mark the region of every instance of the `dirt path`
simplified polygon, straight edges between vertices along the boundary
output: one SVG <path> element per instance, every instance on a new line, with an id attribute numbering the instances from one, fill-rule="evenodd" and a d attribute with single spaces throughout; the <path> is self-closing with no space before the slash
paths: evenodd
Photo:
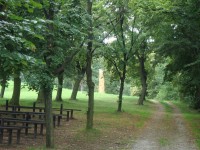
<path id="1" fill-rule="evenodd" d="M 161 103 L 156 103 L 157 107 L 157 111 L 155 112 L 154 116 L 151 121 L 147 124 L 145 128 L 140 135 L 134 142 L 133 146 L 133 150 L 198 150 L 192 139 L 192 138 L 186 126 L 181 113 L 180 112 L 178 108 L 177 108 L 173 105 L 171 103 L 169 104 L 172 109 L 172 112 L 166 112 L 164 107 Z"/>

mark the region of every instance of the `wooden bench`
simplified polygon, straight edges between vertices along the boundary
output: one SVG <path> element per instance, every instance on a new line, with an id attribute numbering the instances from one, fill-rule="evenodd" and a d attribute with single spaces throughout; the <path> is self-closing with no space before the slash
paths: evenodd
<path id="1" fill-rule="evenodd" d="M 63 108 L 63 103 L 62 105 L 61 103 L 60 108 L 53 108 L 54 112 L 55 110 L 60 111 L 61 116 L 62 115 L 64 110 L 65 111 L 67 112 L 67 116 L 66 120 L 69 121 L 69 119 L 74 119 L 73 115 L 74 113 L 74 111 L 82 111 L 79 109 L 75 109 Z"/>
<path id="2" fill-rule="evenodd" d="M 79 109 L 62 109 L 65 111 L 70 111 L 70 119 L 74 119 L 73 115 L 74 113 L 74 111 L 82 111 Z"/>
<path id="3" fill-rule="evenodd" d="M 33 124 L 34 126 L 34 136 L 36 139 L 37 133 L 37 128 L 39 124 L 40 126 L 40 135 L 43 135 L 43 130 L 45 123 L 45 121 L 31 120 L 18 119 L 8 118 L 1 118 L 2 122 L 2 126 L 6 125 L 5 124 L 6 122 L 8 127 L 10 124 L 11 123 L 22 123 L 22 127 L 23 125 L 25 129 L 25 133 L 26 135 L 28 134 L 28 130 L 30 126 L 28 125 Z"/>
<path id="4" fill-rule="evenodd" d="M 20 111 L 22 109 L 30 109 L 33 111 L 31 112 L 36 112 L 36 109 L 40 110 L 38 111 L 41 112 L 45 112 L 45 107 L 39 107 L 37 106 L 36 108 L 36 104 L 34 101 L 33 106 L 23 106 L 9 105 L 9 101 L 7 99 L 6 102 L 5 109 L 8 110 L 8 108 L 12 108 L 12 111 Z"/>
<path id="5" fill-rule="evenodd" d="M 45 118 L 45 113 L 43 112 L 27 112 L 15 111 L 17 112 L 13 111 L 1 111 L 0 109 L 0 117 L 3 118 L 9 119 L 8 118 L 7 116 L 6 118 L 5 115 L 8 116 L 13 116 L 9 118 L 11 119 L 19 119 L 20 115 L 21 116 L 23 117 L 20 119 L 25 120 L 30 120 L 32 119 L 31 116 L 35 115 L 33 116 L 39 115 L 38 119 L 41 121 L 42 119 L 44 122 Z M 53 114 L 53 124 L 55 128 L 56 124 L 56 120 L 57 122 L 57 126 L 60 126 L 60 123 L 63 115 L 57 114 Z M 69 121 L 69 114 L 68 112 L 67 118 Z M 4 117 L 1 116 L 4 115 L 4 116 Z M 41 117 L 42 116 L 44 117 Z"/>
<path id="6" fill-rule="evenodd" d="M 0 116 L 5 115 L 12 115 L 13 118 L 17 118 L 17 116 L 22 116 L 23 119 L 30 120 L 31 119 L 31 115 L 39 115 L 39 119 L 41 119 L 41 116 L 44 116 L 46 114 L 43 112 L 31 112 L 17 111 L 10 111 L 2 110 L 4 111 L 0 110 Z"/>
<path id="7" fill-rule="evenodd" d="M 63 109 L 63 103 L 62 105 L 61 103 L 60 108 L 52 108 L 53 111 L 57 111 L 61 112 L 59 114 L 61 115 L 56 114 L 56 115 L 58 119 L 58 123 L 60 126 L 60 119 L 62 119 L 64 115 L 63 112 L 64 110 L 67 114 L 66 115 L 66 120 L 69 121 L 69 119 L 74 119 L 73 114 L 74 116 L 74 111 L 82 111 L 79 109 L 71 109 L 67 108 Z M 21 108 L 26 108 L 24 109 L 28 108 L 26 109 L 32 109 L 33 111 L 34 113 L 36 109 L 39 109 L 40 112 L 42 112 L 42 109 L 45 113 L 45 107 L 36 107 L 36 102 L 33 103 L 33 106 L 10 106 L 8 104 L 8 100 L 6 100 L 6 109 L 7 111 L 9 107 L 11 107 L 13 111 L 17 111 L 16 110 L 20 111 Z M 32 114 L 33 116 L 35 115 L 33 114 Z"/>
<path id="8" fill-rule="evenodd" d="M 0 143 L 3 143 L 4 131 L 5 130 L 9 131 L 8 132 L 8 144 L 9 146 L 12 142 L 13 129 L 14 131 L 15 129 L 17 133 L 16 138 L 16 143 L 19 144 L 20 142 L 20 137 L 21 131 L 23 128 L 27 128 L 23 126 L 2 126 L 1 124 L 0 129 Z"/>

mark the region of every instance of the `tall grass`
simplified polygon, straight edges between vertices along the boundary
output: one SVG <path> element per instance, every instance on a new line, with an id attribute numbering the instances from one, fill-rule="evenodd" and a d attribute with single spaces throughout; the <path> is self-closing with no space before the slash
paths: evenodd
<path id="1" fill-rule="evenodd" d="M 193 134 L 198 147 L 200 150 L 200 129 L 199 131 L 200 127 L 200 116 L 199 111 L 189 108 L 187 104 L 179 101 L 175 101 L 174 104 L 180 108 L 182 113 L 183 113 L 184 117 L 187 121 L 189 125 L 190 129 L 191 127 L 192 134 Z"/>

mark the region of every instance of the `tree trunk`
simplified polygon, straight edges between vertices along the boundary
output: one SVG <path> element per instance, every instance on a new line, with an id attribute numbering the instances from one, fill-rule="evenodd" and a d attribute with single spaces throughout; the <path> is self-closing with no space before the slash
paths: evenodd
<path id="1" fill-rule="evenodd" d="M 81 82 L 84 77 L 86 70 L 86 69 L 85 65 L 82 69 L 80 65 L 77 65 L 78 73 L 77 77 L 76 77 L 72 92 L 70 100 L 71 99 L 72 100 L 76 100 L 77 95 L 80 85 Z"/>
<path id="2" fill-rule="evenodd" d="M 199 109 L 200 107 L 200 87 L 198 86 L 196 86 L 195 90 L 194 99 L 191 106 L 195 109 Z"/>
<path id="3" fill-rule="evenodd" d="M 20 96 L 21 86 L 20 72 L 16 72 L 15 76 L 14 77 L 14 85 L 12 97 L 10 101 L 10 104 L 13 105 L 19 105 Z"/>
<path id="4" fill-rule="evenodd" d="M 74 84 L 71 96 L 70 100 L 71 99 L 72 100 L 76 100 L 77 95 L 81 81 L 83 78 L 84 77 L 77 77 Z"/>
<path id="5" fill-rule="evenodd" d="M 37 102 L 39 103 L 43 103 L 44 105 L 45 101 L 44 97 L 44 93 L 41 87 L 38 93 Z"/>
<path id="6" fill-rule="evenodd" d="M 122 111 L 122 104 L 123 96 L 124 84 L 125 78 L 121 77 L 123 78 L 120 78 L 120 87 L 119 94 L 118 107 L 117 111 L 120 112 Z"/>
<path id="7" fill-rule="evenodd" d="M 145 69 L 145 63 L 144 65 L 145 61 L 144 57 L 140 57 L 139 59 L 140 67 L 140 78 L 142 86 L 141 92 L 140 95 L 138 102 L 138 105 L 143 105 L 143 103 L 145 100 L 145 99 L 147 92 L 147 81 L 146 83 L 147 79 L 147 73 Z"/>
<path id="8" fill-rule="evenodd" d="M 48 84 L 47 82 L 47 85 L 43 86 L 43 93 L 45 101 L 45 110 L 46 132 L 46 147 L 49 148 L 54 148 L 54 133 L 53 122 L 52 107 L 52 89 Z"/>
<path id="9" fill-rule="evenodd" d="M 63 82 L 63 75 L 64 77 L 63 73 L 59 75 L 58 76 L 58 86 L 56 98 L 55 100 L 58 102 L 61 102 L 62 100 L 62 96 Z"/>
<path id="10" fill-rule="evenodd" d="M 88 103 L 87 120 L 86 129 L 92 129 L 93 127 L 93 122 L 94 106 L 94 86 L 95 86 L 92 80 L 92 59 L 93 51 L 92 53 L 93 41 L 93 35 L 92 26 L 93 28 L 92 21 L 92 0 L 88 0 L 87 5 L 88 9 L 87 11 L 88 13 L 91 17 L 89 21 L 90 23 L 88 30 L 88 38 L 87 55 L 87 61 L 86 72 L 87 78 L 88 94 Z"/>
<path id="11" fill-rule="evenodd" d="M 1 83 L 1 89 L 0 98 L 3 98 L 4 96 L 6 84 L 6 77 L 3 77 L 3 79 Z"/>
<path id="12" fill-rule="evenodd" d="M 120 87 L 119 94 L 118 107 L 117 111 L 120 112 L 122 111 L 122 104 L 123 98 L 124 84 L 126 76 L 126 67 L 127 63 L 126 54 L 124 54 L 124 59 L 123 70 L 122 74 L 120 78 Z"/>

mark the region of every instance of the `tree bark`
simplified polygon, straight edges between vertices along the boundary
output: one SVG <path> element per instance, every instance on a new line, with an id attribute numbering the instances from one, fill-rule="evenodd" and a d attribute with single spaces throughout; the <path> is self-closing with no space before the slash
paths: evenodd
<path id="1" fill-rule="evenodd" d="M 20 75 L 20 71 L 16 71 L 18 72 L 15 72 L 14 79 L 14 85 L 12 97 L 10 101 L 10 104 L 13 105 L 19 105 L 20 96 L 21 88 L 21 82 Z"/>
<path id="2" fill-rule="evenodd" d="M 73 100 L 77 100 L 77 95 L 81 81 L 82 80 L 84 76 L 80 77 L 80 76 L 76 78 L 73 88 L 71 96 L 71 98 L 69 99 Z"/>
<path id="3" fill-rule="evenodd" d="M 77 95 L 80 85 L 81 82 L 84 77 L 86 70 L 86 66 L 81 67 L 80 63 L 78 62 L 77 61 L 77 66 L 76 66 L 78 71 L 77 78 L 76 76 L 75 82 L 73 86 L 73 89 L 71 94 L 71 98 L 69 99 L 73 100 L 76 100 Z"/>
<path id="4" fill-rule="evenodd" d="M 54 148 L 54 133 L 53 122 L 52 107 L 52 89 L 49 85 L 49 83 L 45 84 L 47 85 L 43 85 L 42 89 L 45 101 L 45 110 L 46 132 L 46 147 L 49 148 Z"/>
<path id="5" fill-rule="evenodd" d="M 62 96 L 63 82 L 63 75 L 64 77 L 63 72 L 62 74 L 58 75 L 58 86 L 56 98 L 55 100 L 58 102 L 62 102 Z"/>
<path id="6" fill-rule="evenodd" d="M 193 108 L 195 109 L 199 109 L 200 107 L 200 86 L 196 86 L 194 95 L 194 99 L 192 105 Z"/>
<path id="7" fill-rule="evenodd" d="M 43 83 L 42 88 L 44 96 L 45 102 L 45 108 L 46 126 L 46 148 L 54 148 L 54 130 L 53 126 L 52 109 L 52 90 L 51 83 L 45 82 L 47 83 Z M 54 35 L 48 33 L 46 38 L 47 42 L 46 53 L 44 53 L 44 60 L 48 69 L 52 71 L 52 72 L 47 71 L 48 73 L 46 74 L 50 77 L 52 77 L 53 71 L 52 65 L 52 61 L 51 57 L 54 53 L 55 49 L 54 50 L 55 44 L 55 39 Z M 46 8 L 43 2 L 44 1 L 40 1 L 43 6 L 43 8 L 44 14 L 46 19 L 53 21 L 54 19 L 55 12 L 56 6 L 55 0 L 50 0 L 48 8 Z M 49 31 L 53 33 L 54 31 L 54 27 L 53 23 L 47 23 L 47 27 Z"/>
<path id="8" fill-rule="evenodd" d="M 143 105 L 143 103 L 145 100 L 147 93 L 147 81 L 146 83 L 147 79 L 147 73 L 145 67 L 145 59 L 142 55 L 141 57 L 137 57 L 139 58 L 140 70 L 140 78 L 142 87 L 139 99 L 138 100 L 138 105 Z"/>
<path id="9" fill-rule="evenodd" d="M 1 90 L 0 97 L 3 98 L 4 96 L 6 84 L 6 77 L 3 77 L 3 79 L 1 83 Z"/>
<path id="10" fill-rule="evenodd" d="M 120 112 L 122 111 L 122 106 L 123 96 L 124 84 L 125 78 L 120 78 L 120 87 L 119 94 L 118 107 L 117 111 Z"/>
<path id="11" fill-rule="evenodd" d="M 41 87 L 38 93 L 37 102 L 39 103 L 43 103 L 44 105 L 45 102 L 43 89 Z"/>
<path id="12" fill-rule="evenodd" d="M 119 96 L 118 107 L 117 111 L 120 112 L 122 111 L 122 104 L 123 98 L 124 84 L 126 76 L 126 66 L 127 62 L 125 61 L 123 65 L 124 65 L 123 68 L 123 72 L 121 77 L 120 78 L 120 85 Z M 126 56 L 127 55 L 124 55 L 124 61 Z"/>
<path id="13" fill-rule="evenodd" d="M 88 93 L 88 105 L 87 116 L 87 120 L 86 129 L 92 129 L 93 127 L 93 122 L 94 106 L 94 86 L 95 86 L 92 80 L 92 67 L 91 69 L 92 63 L 92 58 L 93 54 L 92 50 L 93 46 L 93 33 L 92 26 L 93 28 L 92 21 L 92 4 L 93 4 L 92 0 L 88 0 L 87 5 L 87 11 L 90 16 L 91 17 L 89 21 L 90 23 L 88 30 L 88 37 L 87 54 L 87 59 L 86 72 L 87 79 Z"/>
<path id="14" fill-rule="evenodd" d="M 122 111 L 122 104 L 123 98 L 124 84 L 126 77 L 126 70 L 127 64 L 126 53 L 124 53 L 124 60 L 122 74 L 120 78 L 120 85 L 119 96 L 118 107 L 117 111 L 120 112 Z"/>

